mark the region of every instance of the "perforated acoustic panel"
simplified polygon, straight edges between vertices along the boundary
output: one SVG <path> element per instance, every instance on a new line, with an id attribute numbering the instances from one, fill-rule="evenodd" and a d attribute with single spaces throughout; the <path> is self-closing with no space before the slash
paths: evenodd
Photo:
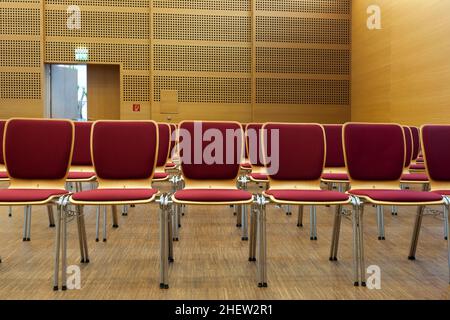
<path id="1" fill-rule="evenodd" d="M 95 37 L 104 38 L 127 39 L 149 39 L 150 33 L 149 14 L 145 13 L 129 12 L 106 12 L 82 11 L 81 14 L 82 27 L 79 29 L 67 29 L 67 12 L 64 10 L 46 10 L 45 13 L 47 27 L 46 28 L 46 36 L 77 37 Z"/>
<path id="2" fill-rule="evenodd" d="M 350 75 L 350 50 L 324 49 L 290 48 L 257 47 L 257 59 L 256 64 L 257 72 L 268 73 L 292 73 L 315 74 L 323 74 Z"/>
<path id="3" fill-rule="evenodd" d="M 266 42 L 280 42 L 303 43 L 326 44 L 350 44 L 350 20 L 346 19 L 303 18 L 264 16 L 258 16 L 256 20 L 256 35 L 257 41 Z"/>
<path id="4" fill-rule="evenodd" d="M 171 45 L 154 45 L 154 70 L 179 71 L 217 72 L 240 72 L 247 73 L 251 72 L 251 48 L 239 47 L 207 46 L 193 46 Z"/>
<path id="5" fill-rule="evenodd" d="M 153 15 L 154 39 L 177 40 L 190 40 L 213 41 L 224 41 L 247 42 L 251 41 L 251 18 L 243 16 L 226 16 L 206 15 L 184 14 L 176 14 L 156 13 Z"/>
<path id="6" fill-rule="evenodd" d="M 161 8 L 184 9 L 189 9 L 212 10 L 219 10 L 242 11 L 248 11 L 251 9 L 251 5 L 250 0 L 188 0 L 153 0 L 153 8 Z"/>
<path id="7" fill-rule="evenodd" d="M 143 102 L 150 101 L 150 76 L 128 75 L 123 75 L 123 97 L 124 101 L 141 101 Z"/>
<path id="8" fill-rule="evenodd" d="M 46 4 L 51 5 L 77 5 L 102 6 L 123 7 L 146 8 L 150 6 L 150 0 L 46 0 Z"/>
<path id="9" fill-rule="evenodd" d="M 256 10 L 261 11 L 272 11 L 291 12 L 314 13 L 322 13 L 345 14 L 350 14 L 351 10 L 351 0 L 317 0 L 313 1 L 309 0 L 257 0 L 256 3 Z"/>
<path id="10" fill-rule="evenodd" d="M 1 34 L 16 35 L 40 35 L 40 10 L 32 8 L 1 8 L 0 12 L 1 30 Z"/>
<path id="11" fill-rule="evenodd" d="M 257 103 L 284 104 L 307 104 L 330 105 L 346 105 L 350 104 L 349 97 L 350 82 L 347 80 L 327 80 L 305 79 L 269 79 L 261 78 L 257 80 Z"/>
<path id="12" fill-rule="evenodd" d="M 9 67 L 40 67 L 41 58 L 40 45 L 40 41 L 14 40 L 2 40 L 0 46 L 0 66 Z"/>
<path id="13" fill-rule="evenodd" d="M 41 99 L 41 73 L 8 72 L 0 72 L 0 86 L 2 90 L 0 90 L 0 98 L 9 99 Z"/>
<path id="14" fill-rule="evenodd" d="M 17 1 L 2 0 L 0 3 L 0 39 L 0 68 L 5 68 L 0 71 L 0 99 L 42 99 L 41 91 L 42 87 L 41 78 L 41 62 L 42 58 L 41 53 L 41 20 L 39 4 L 40 0 L 27 0 Z M 12 7 L 7 6 L 11 4 L 15 5 Z M 2 4 L 8 5 L 2 8 Z M 1 37 L 5 34 L 5 38 Z"/>
<path id="15" fill-rule="evenodd" d="M 160 92 L 162 89 L 169 90 L 178 90 L 178 98 L 179 102 L 201 102 L 224 103 L 251 103 L 251 78 L 224 78 L 202 77 L 191 77 L 155 76 L 154 101 L 160 101 Z"/>

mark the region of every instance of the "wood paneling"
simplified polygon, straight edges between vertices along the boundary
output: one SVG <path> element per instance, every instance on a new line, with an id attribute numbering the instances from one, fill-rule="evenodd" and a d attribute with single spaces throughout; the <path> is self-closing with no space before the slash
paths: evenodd
<path id="1" fill-rule="evenodd" d="M 232 119 L 244 122 L 275 117 L 281 121 L 316 121 L 341 122 L 349 119 L 350 93 L 350 0 L 329 1 L 319 0 L 284 0 L 275 2 L 271 0 L 212 0 L 191 2 L 183 0 L 129 0 L 125 1 L 87 0 L 31 0 L 2 2 L 4 21 L 1 32 L 10 40 L 1 44 L 3 61 L 0 70 L 3 77 L 10 77 L 2 67 L 13 67 L 12 75 L 35 72 L 41 79 L 37 81 L 39 95 L 35 104 L 43 109 L 44 84 L 43 63 L 78 63 L 73 54 L 77 47 L 89 48 L 89 64 L 121 64 L 120 115 L 121 119 Z M 173 116 L 161 113 L 161 90 L 177 90 L 179 113 Z M 81 29 L 67 29 L 68 5 L 79 5 L 81 10 Z M 22 80 L 20 90 L 29 94 L 33 85 Z M 9 7 L 28 7 L 31 11 L 16 12 Z M 20 109 L 3 114 L 24 115 Z M 14 55 L 9 48 L 15 48 L 24 54 Z M 132 111 L 135 104 L 141 105 L 140 111 Z M 25 97 L 0 97 L 0 99 L 21 99 Z M 24 20 L 28 23 L 15 23 Z"/>
<path id="2" fill-rule="evenodd" d="M 87 70 L 88 102 L 88 119 L 93 120 L 105 119 L 112 120 L 121 118 L 120 110 L 121 105 L 120 90 L 120 65 L 94 64 L 89 64 Z"/>
<path id="3" fill-rule="evenodd" d="M 435 123 L 446 122 L 450 115 L 448 104 L 450 100 L 450 66 L 448 59 L 450 52 L 450 40 L 448 36 L 450 21 L 447 14 L 450 9 L 450 2 L 435 0 L 426 1 L 414 0 L 400 0 L 396 1 L 378 1 L 382 10 L 382 30 L 369 31 L 366 27 L 366 10 L 371 1 L 355 1 L 353 9 L 352 56 L 352 121 L 389 121 L 417 125 L 425 123 Z"/>

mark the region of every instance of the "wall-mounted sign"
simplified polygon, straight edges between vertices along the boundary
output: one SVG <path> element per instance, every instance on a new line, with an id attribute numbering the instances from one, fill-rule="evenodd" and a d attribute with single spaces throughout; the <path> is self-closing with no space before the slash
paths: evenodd
<path id="1" fill-rule="evenodd" d="M 88 61 L 89 59 L 89 52 L 88 48 L 76 48 L 75 51 L 75 60 L 78 61 Z"/>
<path id="2" fill-rule="evenodd" d="M 140 112 L 141 110 L 141 105 L 139 104 L 133 104 L 133 109 L 132 107 L 133 112 Z"/>

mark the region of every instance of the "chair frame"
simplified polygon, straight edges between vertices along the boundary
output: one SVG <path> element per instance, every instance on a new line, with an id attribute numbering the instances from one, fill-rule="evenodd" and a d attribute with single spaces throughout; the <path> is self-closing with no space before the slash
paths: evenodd
<path id="1" fill-rule="evenodd" d="M 168 233 L 170 221 L 168 214 L 167 199 L 165 195 L 158 192 L 148 199 L 127 201 L 80 201 L 74 200 L 72 194 L 64 198 L 61 204 L 63 208 L 62 212 L 57 221 L 57 231 L 62 230 L 57 233 L 55 256 L 55 264 L 53 284 L 54 291 L 59 289 L 59 247 L 62 246 L 61 254 L 62 256 L 61 268 L 62 290 L 67 290 L 67 279 L 65 271 L 67 264 L 67 220 L 69 216 L 74 215 L 81 217 L 85 216 L 80 206 L 91 205 L 103 206 L 104 210 L 104 225 L 106 222 L 106 206 L 128 205 L 145 204 L 157 201 L 160 203 L 160 241 L 161 239 L 160 255 L 161 261 L 160 288 L 164 289 L 168 288 L 167 277 L 168 279 L 168 263 L 170 259 L 168 248 L 171 242 L 168 237 Z M 96 171 L 98 185 L 98 189 L 131 189 L 135 188 L 150 189 L 153 175 L 156 167 L 156 159 L 155 160 L 152 175 L 146 179 L 114 180 L 99 178 Z M 86 238 L 80 239 L 81 262 L 89 263 L 89 259 Z M 159 139 L 158 127 L 156 122 L 151 120 L 129 120 L 133 122 L 144 122 L 153 123 L 156 127 L 156 140 L 157 138 L 155 157 L 157 159 L 157 154 Z M 91 155 L 93 155 L 93 142 L 95 125 L 99 122 L 118 122 L 115 120 L 102 120 L 94 122 L 92 127 L 91 136 Z M 76 212 L 72 213 L 67 210 L 70 203 L 76 206 Z M 84 223 L 80 234 L 85 234 Z M 93 158 L 93 165 L 95 170 L 95 159 Z"/>
<path id="2" fill-rule="evenodd" d="M 183 173 L 183 168 L 181 158 L 180 159 L 180 168 L 184 183 L 184 190 L 195 189 L 225 189 L 234 190 L 238 189 L 236 185 L 239 177 L 240 165 L 236 175 L 233 179 L 227 180 L 218 180 L 212 179 L 204 180 L 190 179 L 185 177 Z M 193 205 L 201 205 L 199 206 L 212 205 L 216 206 L 223 205 L 235 205 L 239 208 L 243 208 L 247 205 L 254 203 L 254 199 L 243 201 L 228 201 L 206 202 L 177 200 L 174 193 L 170 195 L 169 204 L 173 205 L 173 210 L 176 216 L 178 212 L 180 212 L 182 206 Z M 239 122 L 229 121 L 201 121 L 188 120 L 180 122 L 178 129 L 180 129 L 183 123 L 202 122 L 210 123 L 208 122 L 228 124 L 238 124 L 242 133 L 242 147 L 241 154 L 243 154 L 244 140 L 244 131 L 241 124 Z M 242 220 L 247 222 L 247 210 L 245 210 L 245 214 L 242 215 Z M 179 140 L 179 130 L 178 132 L 178 142 Z"/>
<path id="3" fill-rule="evenodd" d="M 266 253 L 267 249 L 266 228 L 266 206 L 271 203 L 282 205 L 294 205 L 299 206 L 299 216 L 298 223 L 300 224 L 303 213 L 303 208 L 306 204 L 311 206 L 311 225 L 315 227 L 316 206 L 327 206 L 336 205 L 335 217 L 329 261 L 337 261 L 337 256 L 339 236 L 342 212 L 342 206 L 350 204 L 352 200 L 350 196 L 347 201 L 330 201 L 326 202 L 302 201 L 295 201 L 279 200 L 264 191 L 257 203 L 258 207 L 256 221 L 252 211 L 251 222 L 251 235 L 250 256 L 249 260 L 253 261 L 256 260 L 255 254 L 256 252 L 256 242 L 259 242 L 259 247 L 260 256 L 258 260 L 259 269 L 262 270 L 260 276 L 260 282 L 261 286 L 267 286 L 267 268 Z M 270 190 L 315 190 L 320 191 L 321 177 L 313 181 L 299 181 L 273 180 L 269 174 Z M 318 126 L 322 129 L 324 142 L 324 154 L 322 168 L 324 168 L 326 157 L 326 140 L 324 127 L 317 123 L 296 123 L 296 125 L 314 125 Z M 264 156 L 264 162 L 266 162 L 266 149 L 264 136 L 262 133 L 261 140 L 262 152 Z M 268 124 L 283 125 L 292 123 L 273 122 L 263 124 L 263 131 Z M 316 232 L 311 226 L 311 240 L 317 240 Z"/>
<path id="4" fill-rule="evenodd" d="M 401 190 L 400 185 L 400 176 L 397 180 L 387 181 L 364 181 L 354 180 L 349 172 L 350 183 L 351 187 L 350 193 L 354 200 L 354 233 L 356 231 L 356 236 L 357 256 L 354 262 L 357 271 L 354 275 L 354 286 L 366 286 L 365 275 L 365 266 L 363 232 L 363 222 L 364 206 L 370 204 L 380 206 L 418 206 L 416 220 L 410 248 L 409 259 L 414 261 L 415 252 L 417 247 L 418 233 L 418 229 L 421 223 L 425 206 L 437 205 L 441 205 L 445 202 L 443 200 L 430 202 L 394 202 L 378 201 L 365 196 L 355 195 L 351 194 L 351 190 L 367 189 L 392 190 Z M 400 127 L 403 136 L 404 146 L 404 157 L 406 157 L 406 149 L 405 134 L 403 128 L 400 124 L 390 123 L 376 123 L 379 125 L 396 125 Z M 345 141 L 345 128 L 351 124 L 372 124 L 361 122 L 353 122 L 344 124 L 343 131 L 343 141 Z M 345 163 L 348 169 L 347 151 L 345 143 L 343 143 Z M 405 160 L 403 158 L 403 168 Z"/>

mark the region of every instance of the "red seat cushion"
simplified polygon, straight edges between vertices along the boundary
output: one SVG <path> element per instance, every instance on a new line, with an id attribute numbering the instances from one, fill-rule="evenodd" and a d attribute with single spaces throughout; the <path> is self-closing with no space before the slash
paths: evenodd
<path id="1" fill-rule="evenodd" d="M 79 192 L 72 195 L 72 199 L 79 201 L 93 202 L 96 201 L 136 201 L 150 199 L 156 194 L 157 194 L 158 190 L 148 188 L 150 189 L 98 189 L 86 191 Z"/>
<path id="2" fill-rule="evenodd" d="M 447 196 L 449 196 L 450 194 L 450 190 L 433 190 L 435 191 L 431 191 L 440 195 Z"/>
<path id="3" fill-rule="evenodd" d="M 85 179 L 90 179 L 96 176 L 94 172 L 69 172 L 67 179 L 77 180 L 80 179 L 84 180 Z"/>
<path id="4" fill-rule="evenodd" d="M 391 202 L 402 202 L 406 203 L 411 202 L 431 202 L 443 200 L 441 196 L 435 193 L 431 192 L 416 191 L 410 190 L 377 190 L 369 189 L 365 190 L 361 189 L 359 190 L 350 190 L 349 193 L 358 196 L 364 196 L 376 201 Z"/>
<path id="5" fill-rule="evenodd" d="M 171 168 L 176 167 L 176 164 L 172 162 L 167 162 L 165 166 L 167 168 Z"/>
<path id="6" fill-rule="evenodd" d="M 322 175 L 322 179 L 327 180 L 333 180 L 348 181 L 349 179 L 348 175 L 345 173 L 325 173 Z"/>
<path id="7" fill-rule="evenodd" d="M 423 163 L 424 162 L 424 158 L 421 156 L 422 157 L 418 157 L 416 160 L 417 163 Z"/>
<path id="8" fill-rule="evenodd" d="M 43 201 L 55 196 L 63 195 L 69 193 L 65 190 L 59 189 L 0 189 L 0 202 L 32 202 Z"/>
<path id="9" fill-rule="evenodd" d="M 425 164 L 421 163 L 417 164 L 412 164 L 410 165 L 410 169 L 415 170 L 425 170 Z"/>
<path id="10" fill-rule="evenodd" d="M 261 180 L 268 181 L 268 176 L 267 174 L 255 173 L 250 173 L 249 175 L 252 179 L 257 180 Z"/>
<path id="11" fill-rule="evenodd" d="M 9 179 L 9 177 L 6 171 L 1 171 L 0 174 L 0 179 Z"/>
<path id="12" fill-rule="evenodd" d="M 186 189 L 178 191 L 174 194 L 175 199 L 180 201 L 199 202 L 228 202 L 247 201 L 252 199 L 253 195 L 249 192 L 243 190 L 233 189 Z"/>
<path id="13" fill-rule="evenodd" d="M 250 163 L 241 163 L 240 167 L 241 166 L 243 168 L 247 169 L 251 169 L 252 167 Z"/>
<path id="14" fill-rule="evenodd" d="M 302 202 L 343 202 L 348 200 L 349 196 L 343 193 L 334 191 L 322 190 L 272 190 L 268 189 L 265 193 L 272 196 L 277 200 L 283 201 Z"/>
<path id="15" fill-rule="evenodd" d="M 154 181 L 156 179 L 160 180 L 165 179 L 169 177 L 169 174 L 162 172 L 155 172 L 153 177 Z"/>
<path id="16" fill-rule="evenodd" d="M 408 174 L 403 174 L 401 178 L 402 181 L 420 181 L 427 182 L 428 180 L 428 176 L 424 173 L 410 173 Z"/>

